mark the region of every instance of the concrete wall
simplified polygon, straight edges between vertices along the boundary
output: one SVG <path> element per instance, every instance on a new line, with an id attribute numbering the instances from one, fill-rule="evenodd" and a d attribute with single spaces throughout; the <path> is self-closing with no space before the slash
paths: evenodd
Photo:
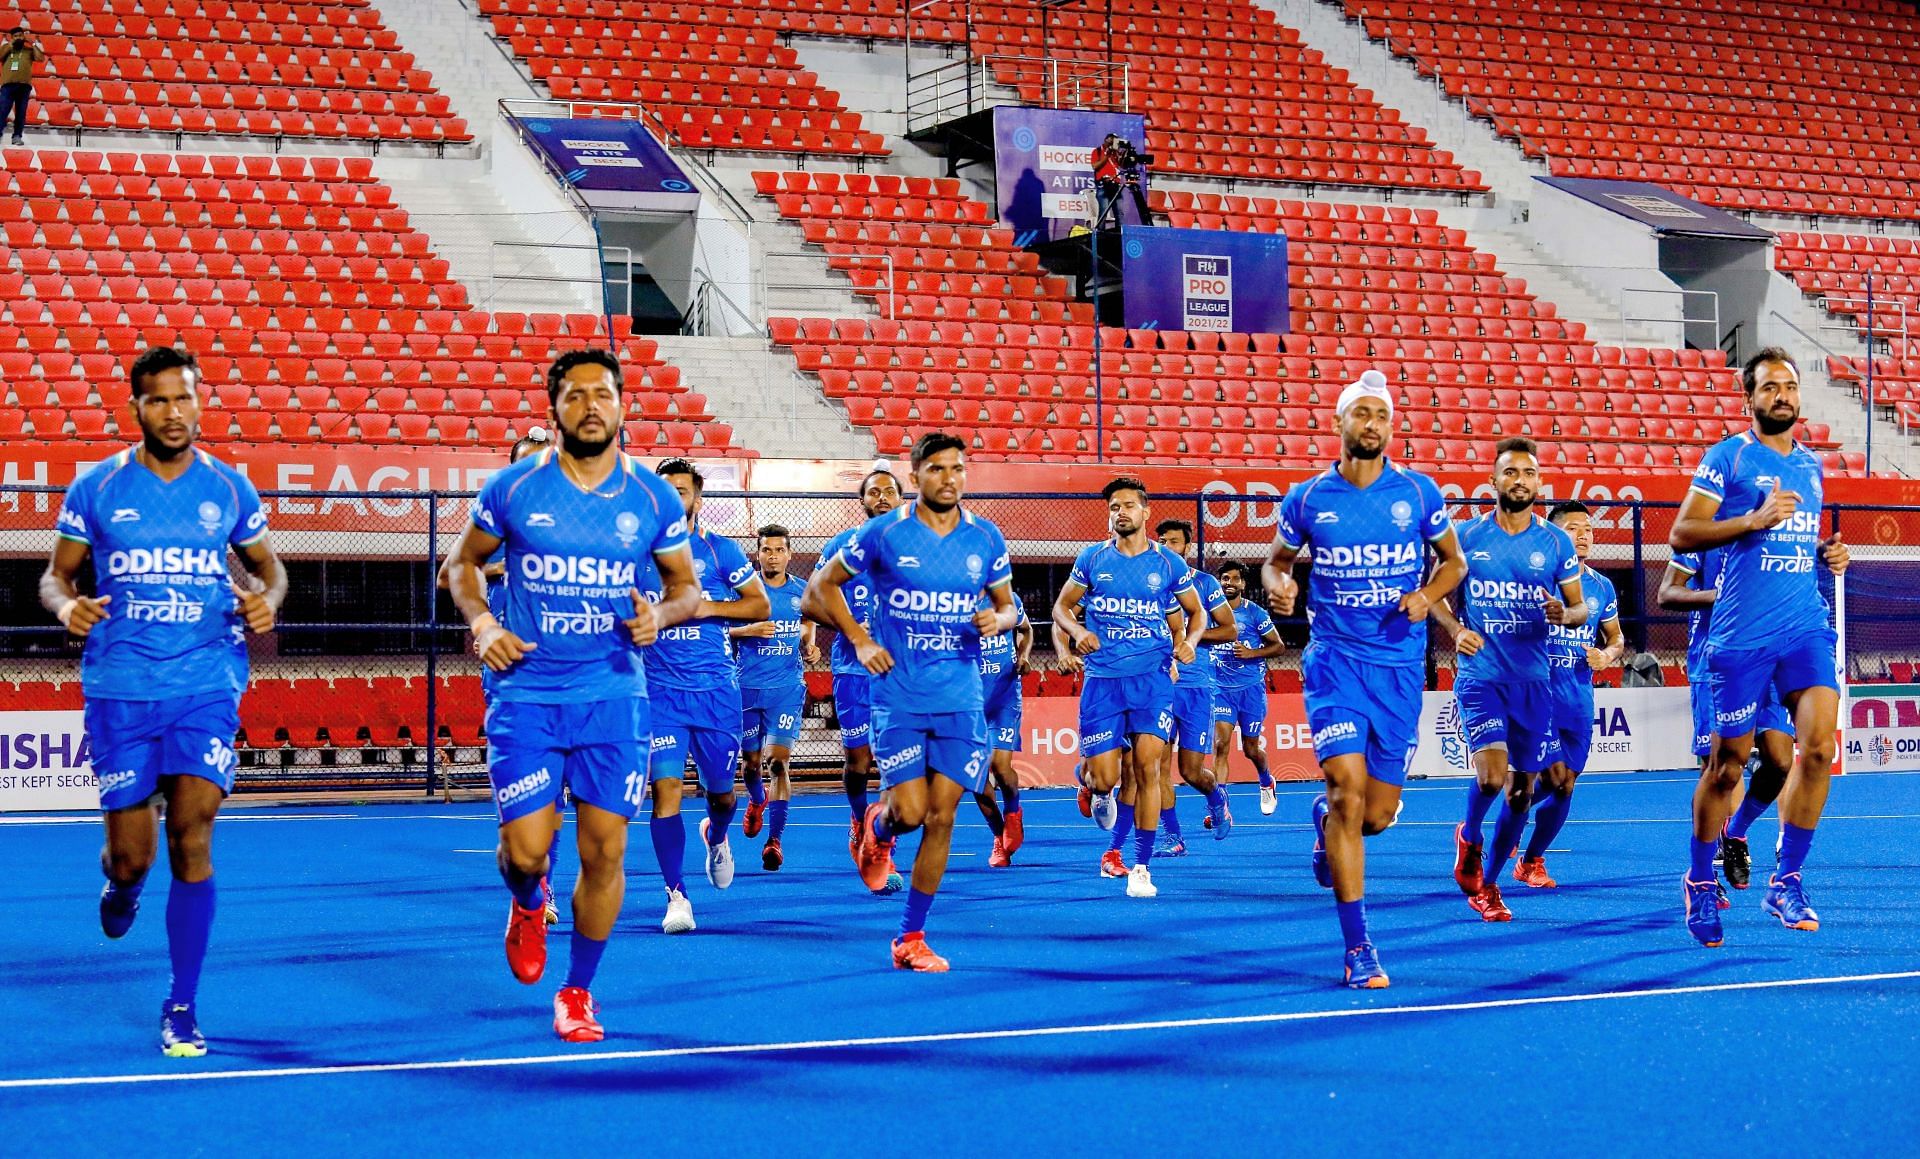
<path id="1" fill-rule="evenodd" d="M 1662 321 L 1629 323 L 1626 330 L 1631 337 L 1669 336 L 1675 346 L 1681 338 L 1682 298 L 1672 293 L 1629 293 L 1633 291 L 1676 291 L 1682 288 L 1661 272 L 1661 253 L 1657 237 L 1651 228 L 1536 180 L 1529 219 L 1532 235 L 1542 249 L 1569 267 L 1605 298 L 1612 310 L 1619 311 L 1624 296 L 1631 316 Z"/>

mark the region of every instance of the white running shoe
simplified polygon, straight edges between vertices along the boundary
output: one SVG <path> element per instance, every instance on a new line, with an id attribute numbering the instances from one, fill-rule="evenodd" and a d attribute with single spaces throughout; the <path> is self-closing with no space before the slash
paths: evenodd
<path id="1" fill-rule="evenodd" d="M 696 926 L 690 901 L 681 890 L 668 890 L 667 894 L 668 900 L 666 913 L 661 924 L 662 932 L 669 934 L 677 934 L 695 931 Z"/>
<path id="2" fill-rule="evenodd" d="M 1276 810 L 1277 804 L 1277 794 L 1276 787 L 1269 785 L 1260 789 L 1259 811 L 1264 816 L 1272 815 Z"/>
<path id="3" fill-rule="evenodd" d="M 1157 898 L 1157 888 L 1154 884 L 1147 866 L 1143 864 L 1137 864 L 1128 872 L 1126 894 L 1132 898 Z"/>
<path id="4" fill-rule="evenodd" d="M 1111 831 L 1116 824 L 1119 805 L 1116 788 L 1103 794 L 1093 794 L 1091 808 L 1092 818 L 1098 827 L 1105 831 Z"/>
<path id="5" fill-rule="evenodd" d="M 707 850 L 706 863 L 706 875 L 710 883 L 718 889 L 726 889 L 732 884 L 734 876 L 734 864 L 729 842 L 724 840 L 717 847 L 707 843 L 710 819 L 702 819 L 699 827 L 701 838 Z"/>

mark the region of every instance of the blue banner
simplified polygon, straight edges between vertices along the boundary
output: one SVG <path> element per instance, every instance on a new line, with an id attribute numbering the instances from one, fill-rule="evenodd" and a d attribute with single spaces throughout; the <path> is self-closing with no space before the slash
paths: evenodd
<path id="1" fill-rule="evenodd" d="M 1122 277 L 1125 325 L 1129 328 L 1198 331 L 1285 334 L 1289 328 L 1287 237 L 1283 234 L 1128 226 L 1122 232 Z"/>
<path id="2" fill-rule="evenodd" d="M 602 209 L 692 213 L 698 209 L 699 193 L 667 151 L 639 121 L 607 119 L 529 119 L 520 122 L 525 140 L 541 155 L 551 170 L 579 193 L 590 206 Z"/>
<path id="3" fill-rule="evenodd" d="M 999 105 L 992 110 L 998 209 L 1000 221 L 1015 232 L 1017 245 L 1027 247 L 1067 236 L 1076 227 L 1089 227 L 1095 215 L 1091 153 L 1112 132 L 1145 150 L 1144 116 Z M 1130 195 L 1123 195 L 1117 210 L 1122 225 L 1143 225 Z M 1143 172 L 1142 189 L 1148 186 Z"/>
<path id="4" fill-rule="evenodd" d="M 1553 177 L 1535 177 L 1538 181 L 1652 228 L 1660 233 L 1766 241 L 1774 235 L 1730 214 L 1653 184 L 1618 180 Z"/>

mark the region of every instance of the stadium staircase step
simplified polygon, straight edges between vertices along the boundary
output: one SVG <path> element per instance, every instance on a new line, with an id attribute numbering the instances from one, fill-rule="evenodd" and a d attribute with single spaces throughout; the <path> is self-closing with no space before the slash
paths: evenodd
<path id="1" fill-rule="evenodd" d="M 369 0 L 385 25 L 396 33 L 420 67 L 432 72 L 438 90 L 449 98 L 454 115 L 465 119 L 482 156 L 491 152 L 499 99 L 537 98 L 541 95 L 515 64 L 506 57 L 489 33 L 489 27 L 461 0 Z"/>
<path id="2" fill-rule="evenodd" d="M 871 431 L 851 427 L 843 411 L 823 397 L 812 382 L 800 376 L 789 349 L 772 349 L 764 337 L 704 337 L 664 336 L 657 338 L 660 355 L 679 369 L 689 389 L 705 395 L 713 411 L 733 425 L 735 444 L 751 447 L 768 457 L 870 459 L 876 454 Z"/>

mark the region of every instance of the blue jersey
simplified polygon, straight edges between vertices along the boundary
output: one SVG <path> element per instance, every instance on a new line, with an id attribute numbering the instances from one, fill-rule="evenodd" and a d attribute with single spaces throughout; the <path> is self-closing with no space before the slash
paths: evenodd
<path id="1" fill-rule="evenodd" d="M 1619 617 L 1616 589 L 1609 579 L 1582 564 L 1579 572 L 1584 600 L 1589 610 L 1588 618 L 1579 626 L 1550 625 L 1548 641 L 1550 663 L 1555 681 L 1591 687 L 1594 675 L 1585 652 L 1590 647 L 1598 648 L 1599 626 Z"/>
<path id="2" fill-rule="evenodd" d="M 1243 644 L 1252 650 L 1266 645 L 1268 634 L 1274 632 L 1274 625 L 1267 611 L 1252 601 L 1243 599 L 1233 606 L 1236 629 L 1236 640 L 1210 646 L 1215 662 L 1217 685 L 1222 688 L 1241 688 L 1263 686 L 1267 665 L 1266 659 L 1243 660 L 1234 655 L 1236 644 Z"/>
<path id="3" fill-rule="evenodd" d="M 1571 539 L 1564 531 L 1535 514 L 1521 533 L 1509 534 L 1491 512 L 1463 523 L 1458 536 L 1468 562 L 1468 577 L 1459 589 L 1460 622 L 1483 637 L 1483 646 L 1476 654 L 1458 659 L 1460 676 L 1482 680 L 1546 681 L 1551 676 L 1548 655 L 1548 626 L 1542 604 L 1549 595 L 1559 598 L 1561 583 L 1580 577 L 1580 565 Z"/>
<path id="4" fill-rule="evenodd" d="M 836 556 L 850 574 L 869 576 L 876 598 L 870 634 L 893 657 L 893 669 L 870 680 L 873 707 L 908 713 L 981 712 L 984 704 L 980 670 L 981 638 L 972 621 L 983 589 L 1011 583 L 1010 559 L 1003 536 L 993 523 L 962 509 L 958 525 L 944 537 L 917 518 L 918 502 L 910 502 L 864 525 Z"/>
<path id="5" fill-rule="evenodd" d="M 623 622 L 634 615 L 631 594 L 654 558 L 687 551 L 686 523 L 678 493 L 630 457 L 622 456 L 618 469 L 594 491 L 585 491 L 568 477 L 553 448 L 526 457 L 491 477 L 474 502 L 473 525 L 505 542 L 505 627 L 537 648 L 492 680 L 496 702 L 583 703 L 647 694 L 647 685 L 639 652 Z"/>
<path id="6" fill-rule="evenodd" d="M 1426 573 L 1425 544 L 1442 541 L 1454 534 L 1438 487 L 1422 473 L 1388 462 L 1379 478 L 1365 488 L 1355 488 L 1335 467 L 1289 490 L 1280 507 L 1275 537 L 1285 547 L 1312 552 L 1306 608 L 1315 647 L 1330 648 L 1361 664 L 1406 667 L 1425 664 L 1426 624 L 1412 622 L 1398 606 L 1402 598 L 1422 585 Z"/>
<path id="7" fill-rule="evenodd" d="M 1080 603 L 1083 626 L 1099 638 L 1099 649 L 1084 658 L 1087 677 L 1121 677 L 1170 672 L 1173 642 L 1167 622 L 1169 603 L 1193 588 L 1193 573 L 1186 563 L 1158 543 L 1151 543 L 1148 550 L 1131 557 L 1120 552 L 1112 540 L 1084 548 L 1074 562 L 1069 579 L 1087 590 Z"/>
<path id="8" fill-rule="evenodd" d="M 1828 609 L 1818 586 L 1820 519 L 1823 496 L 1822 467 L 1814 454 L 1796 442 L 1785 456 L 1762 444 L 1751 431 L 1727 439 L 1710 449 L 1695 472 L 1690 489 L 1720 501 L 1716 520 L 1736 519 L 1760 508 L 1775 487 L 1796 493 L 1800 503 L 1794 516 L 1771 529 L 1744 534 L 1723 546 L 1719 589 L 1708 637 L 1709 647 L 1745 650 L 1760 649 L 1829 627 Z"/>
<path id="9" fill-rule="evenodd" d="M 842 587 L 843 596 L 855 620 L 871 632 L 873 624 L 874 588 L 870 577 L 855 574 Z M 830 668 L 834 675 L 868 676 L 868 672 L 858 659 L 853 646 L 844 636 L 836 634 L 830 648 Z M 839 532 L 827 542 L 818 558 L 827 562 L 840 555 L 865 525 Z"/>
<path id="10" fill-rule="evenodd" d="M 1196 659 L 1192 663 L 1178 665 L 1178 682 L 1184 688 L 1201 688 L 1210 689 L 1215 686 L 1215 664 L 1211 646 L 1202 646 L 1196 649 Z M 1212 612 L 1228 604 L 1217 578 L 1202 570 L 1195 569 L 1190 572 L 1194 590 L 1200 601 L 1203 614 L 1211 628 Z M 1167 611 L 1181 610 L 1178 602 L 1170 599 Z"/>
<path id="11" fill-rule="evenodd" d="M 1018 686 L 1016 632 L 1010 631 L 987 637 L 982 637 L 980 643 L 979 667 L 983 682 L 983 692 L 987 703 L 992 704 L 1011 685 Z M 1023 601 L 1015 592 L 1012 597 L 1016 615 L 1016 628 L 1030 623 Z M 990 597 L 983 593 L 977 606 L 981 610 L 990 610 L 993 606 Z"/>
<path id="12" fill-rule="evenodd" d="M 736 621 L 715 617 L 692 618 L 660 632 L 656 643 L 643 654 L 647 675 L 657 697 L 676 691 L 738 686 L 728 628 Z M 704 600 L 712 602 L 730 601 L 754 586 L 758 572 L 733 540 L 695 528 L 689 534 L 693 570 Z M 643 565 L 639 586 L 643 597 L 654 604 L 664 599 L 664 583 L 656 566 Z"/>
<path id="13" fill-rule="evenodd" d="M 257 490 L 238 471 L 196 448 L 184 473 L 168 484 L 139 462 L 134 449 L 125 449 L 87 471 L 68 488 L 57 518 L 58 536 L 90 547 L 96 598 L 108 598 L 107 616 L 86 637 L 81 663 L 82 687 L 87 698 L 119 700 L 183 700 L 215 693 L 240 693 L 247 686 L 248 666 L 244 632 L 227 560 L 228 549 L 257 544 L 268 532 Z"/>
<path id="14" fill-rule="evenodd" d="M 1688 576 L 1686 587 L 1694 591 L 1718 591 L 1724 550 L 1716 548 L 1698 552 L 1673 552 L 1671 565 Z M 1690 681 L 1705 680 L 1705 650 L 1713 614 L 1713 605 L 1688 610 L 1688 641 L 1686 669 Z"/>
<path id="15" fill-rule="evenodd" d="M 735 639 L 739 684 L 742 689 L 784 688 L 803 682 L 801 598 L 806 587 L 805 580 L 789 573 L 779 586 L 763 582 L 770 604 L 767 620 L 776 626 L 776 635 L 769 637 L 741 637 Z"/>

